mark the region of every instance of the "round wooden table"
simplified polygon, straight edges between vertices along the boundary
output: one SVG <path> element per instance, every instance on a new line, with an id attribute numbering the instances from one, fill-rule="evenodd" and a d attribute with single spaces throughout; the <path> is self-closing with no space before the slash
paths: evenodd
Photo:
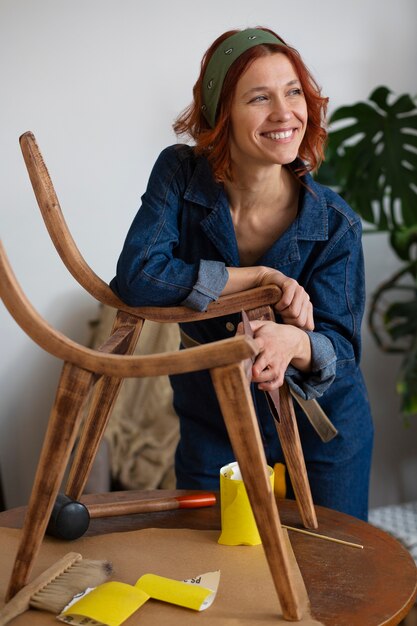
<path id="1" fill-rule="evenodd" d="M 319 524 L 318 533 L 363 545 L 363 550 L 289 531 L 290 540 L 309 595 L 312 616 L 327 626 L 385 626 L 398 624 L 411 608 L 417 596 L 417 569 L 410 555 L 396 540 L 386 533 L 353 517 L 321 507 L 316 507 Z M 161 528 L 220 529 L 220 510 L 218 504 L 214 507 L 165 511 L 91 520 L 87 535 L 135 530 L 154 527 Z M 82 500 L 87 505 L 93 503 L 139 499 L 149 499 L 155 497 L 194 493 L 190 491 L 129 491 L 85 496 Z M 278 503 L 282 524 L 302 528 L 296 502 L 281 499 Z M 18 528 L 22 525 L 25 508 L 21 507 L 0 513 L 0 526 Z"/>

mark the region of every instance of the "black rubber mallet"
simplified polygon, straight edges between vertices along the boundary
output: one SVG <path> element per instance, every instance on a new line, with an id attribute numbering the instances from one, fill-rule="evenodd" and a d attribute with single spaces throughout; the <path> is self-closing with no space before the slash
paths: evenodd
<path id="1" fill-rule="evenodd" d="M 190 495 L 186 495 L 159 497 L 146 500 L 139 499 L 135 500 L 123 500 L 106 503 L 91 504 L 87 506 L 80 502 L 72 499 L 64 494 L 59 494 L 54 505 L 46 533 L 51 536 L 65 540 L 74 540 L 82 537 L 89 527 L 90 519 L 95 518 L 129 515 L 152 512 L 165 511 L 186 508 L 197 508 L 211 506 L 216 503 L 216 496 L 212 493 L 198 493 Z"/>

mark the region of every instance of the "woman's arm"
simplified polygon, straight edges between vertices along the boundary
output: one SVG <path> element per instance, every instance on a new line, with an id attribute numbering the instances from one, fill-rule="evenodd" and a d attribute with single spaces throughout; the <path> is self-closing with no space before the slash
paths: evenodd
<path id="1" fill-rule="evenodd" d="M 360 331 L 365 301 L 363 255 L 361 241 L 361 225 L 359 220 L 351 220 L 349 224 L 342 224 L 329 239 L 327 244 L 312 262 L 313 267 L 306 288 L 309 292 L 314 308 L 315 333 L 289 324 L 276 324 L 272 322 L 252 322 L 255 338 L 261 350 L 253 368 L 254 381 L 258 383 L 261 389 L 268 390 L 278 387 L 282 382 L 284 373 L 287 380 L 293 389 L 306 399 L 320 396 L 330 385 L 336 375 L 336 363 L 339 370 L 357 367 L 360 357 Z"/>
<path id="2" fill-rule="evenodd" d="M 284 322 L 293 324 L 306 329 L 313 329 L 312 308 L 307 295 L 297 282 L 278 271 L 265 267 L 226 268 L 225 263 L 220 260 L 204 259 L 204 253 L 196 249 L 190 250 L 194 239 L 200 232 L 199 213 L 199 207 L 188 209 L 189 223 L 184 224 L 184 198 L 190 174 L 185 172 L 185 166 L 179 155 L 186 154 L 186 149 L 178 149 L 171 147 L 162 152 L 152 171 L 146 191 L 142 199 L 142 205 L 129 229 L 117 267 L 117 274 L 110 284 L 112 288 L 123 301 L 132 306 L 169 306 L 181 304 L 200 311 L 205 310 L 209 304 L 220 296 L 268 284 L 277 284 L 284 294 L 276 307 Z"/>
<path id="3" fill-rule="evenodd" d="M 344 207 L 341 200 L 341 207 L 337 206 L 329 223 L 329 237 L 326 244 L 319 248 L 317 254 L 311 259 L 309 277 L 305 285 L 313 302 L 315 327 L 314 332 L 307 331 L 311 346 L 311 370 L 307 373 L 290 364 L 286 373 L 286 380 L 295 391 L 304 398 L 308 399 L 321 396 L 332 383 L 336 375 L 336 367 L 339 376 L 350 376 L 359 365 L 361 352 L 361 326 L 365 304 L 365 287 L 363 254 L 361 237 L 362 231 L 360 219 Z"/>
<path id="4" fill-rule="evenodd" d="M 225 295 L 268 284 L 276 284 L 282 291 L 282 297 L 274 308 L 280 315 L 284 323 L 280 324 L 269 321 L 253 321 L 251 325 L 260 352 L 254 363 L 252 371 L 253 381 L 258 383 L 261 390 L 269 391 L 282 386 L 289 363 L 298 370 L 307 373 L 311 367 L 311 344 L 309 336 L 304 330 L 314 330 L 313 308 L 308 295 L 298 282 L 288 277 L 281 272 L 267 267 L 256 266 L 241 268 L 228 268 L 229 279 L 221 295 Z"/>

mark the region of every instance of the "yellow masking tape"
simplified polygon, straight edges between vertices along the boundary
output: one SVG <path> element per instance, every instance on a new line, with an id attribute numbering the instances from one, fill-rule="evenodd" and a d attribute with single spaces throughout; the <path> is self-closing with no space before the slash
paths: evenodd
<path id="1" fill-rule="evenodd" d="M 135 586 L 154 599 L 175 604 L 199 611 L 207 598 L 213 594 L 213 590 L 179 581 L 151 574 L 146 574 L 139 579 Z"/>
<path id="2" fill-rule="evenodd" d="M 71 616 L 82 616 L 96 621 L 107 626 L 118 626 L 137 610 L 149 599 L 149 595 L 142 590 L 134 586 L 118 582 L 108 582 L 97 587 L 77 601 L 61 613 L 63 617 L 62 621 L 73 624 L 76 623 Z M 88 624 L 87 620 L 77 623 L 83 623 Z"/>
<path id="3" fill-rule="evenodd" d="M 260 545 L 261 541 L 253 513 L 249 501 L 244 483 L 240 478 L 239 468 L 237 463 L 232 463 L 220 469 L 221 524 L 222 531 L 218 541 L 219 544 L 228 545 Z M 268 470 L 270 477 L 271 488 L 273 491 L 274 481 L 274 471 L 268 465 Z"/>

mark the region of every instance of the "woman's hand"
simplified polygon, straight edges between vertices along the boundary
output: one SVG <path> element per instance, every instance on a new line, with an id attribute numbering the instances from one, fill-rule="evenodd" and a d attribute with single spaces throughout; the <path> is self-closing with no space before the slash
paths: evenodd
<path id="1" fill-rule="evenodd" d="M 254 333 L 254 338 L 260 350 L 252 368 L 252 381 L 258 383 L 259 390 L 270 391 L 280 387 L 283 383 L 286 370 L 290 363 L 302 371 L 308 371 L 311 363 L 311 347 L 308 334 L 299 328 L 291 325 L 280 324 L 270 321 L 256 321 L 249 322 Z M 237 332 L 242 332 L 243 328 L 240 324 Z"/>
<path id="2" fill-rule="evenodd" d="M 282 293 L 281 299 L 274 307 L 276 311 L 280 314 L 284 324 L 292 325 L 305 330 L 314 330 L 313 308 L 307 293 L 301 285 L 294 279 L 288 277 L 281 272 L 266 267 L 261 279 L 260 286 L 271 284 L 275 284 L 281 289 Z"/>
<path id="3" fill-rule="evenodd" d="M 284 324 L 292 325 L 304 330 L 314 330 L 313 308 L 308 295 L 304 289 L 296 280 L 288 277 L 278 270 L 262 266 L 255 266 L 251 267 L 241 267 L 237 268 L 231 267 L 227 267 L 229 278 L 226 285 L 221 295 L 226 295 L 253 288 L 272 284 L 276 285 L 281 289 L 282 295 L 280 300 L 274 307 L 277 312 L 281 315 Z"/>

